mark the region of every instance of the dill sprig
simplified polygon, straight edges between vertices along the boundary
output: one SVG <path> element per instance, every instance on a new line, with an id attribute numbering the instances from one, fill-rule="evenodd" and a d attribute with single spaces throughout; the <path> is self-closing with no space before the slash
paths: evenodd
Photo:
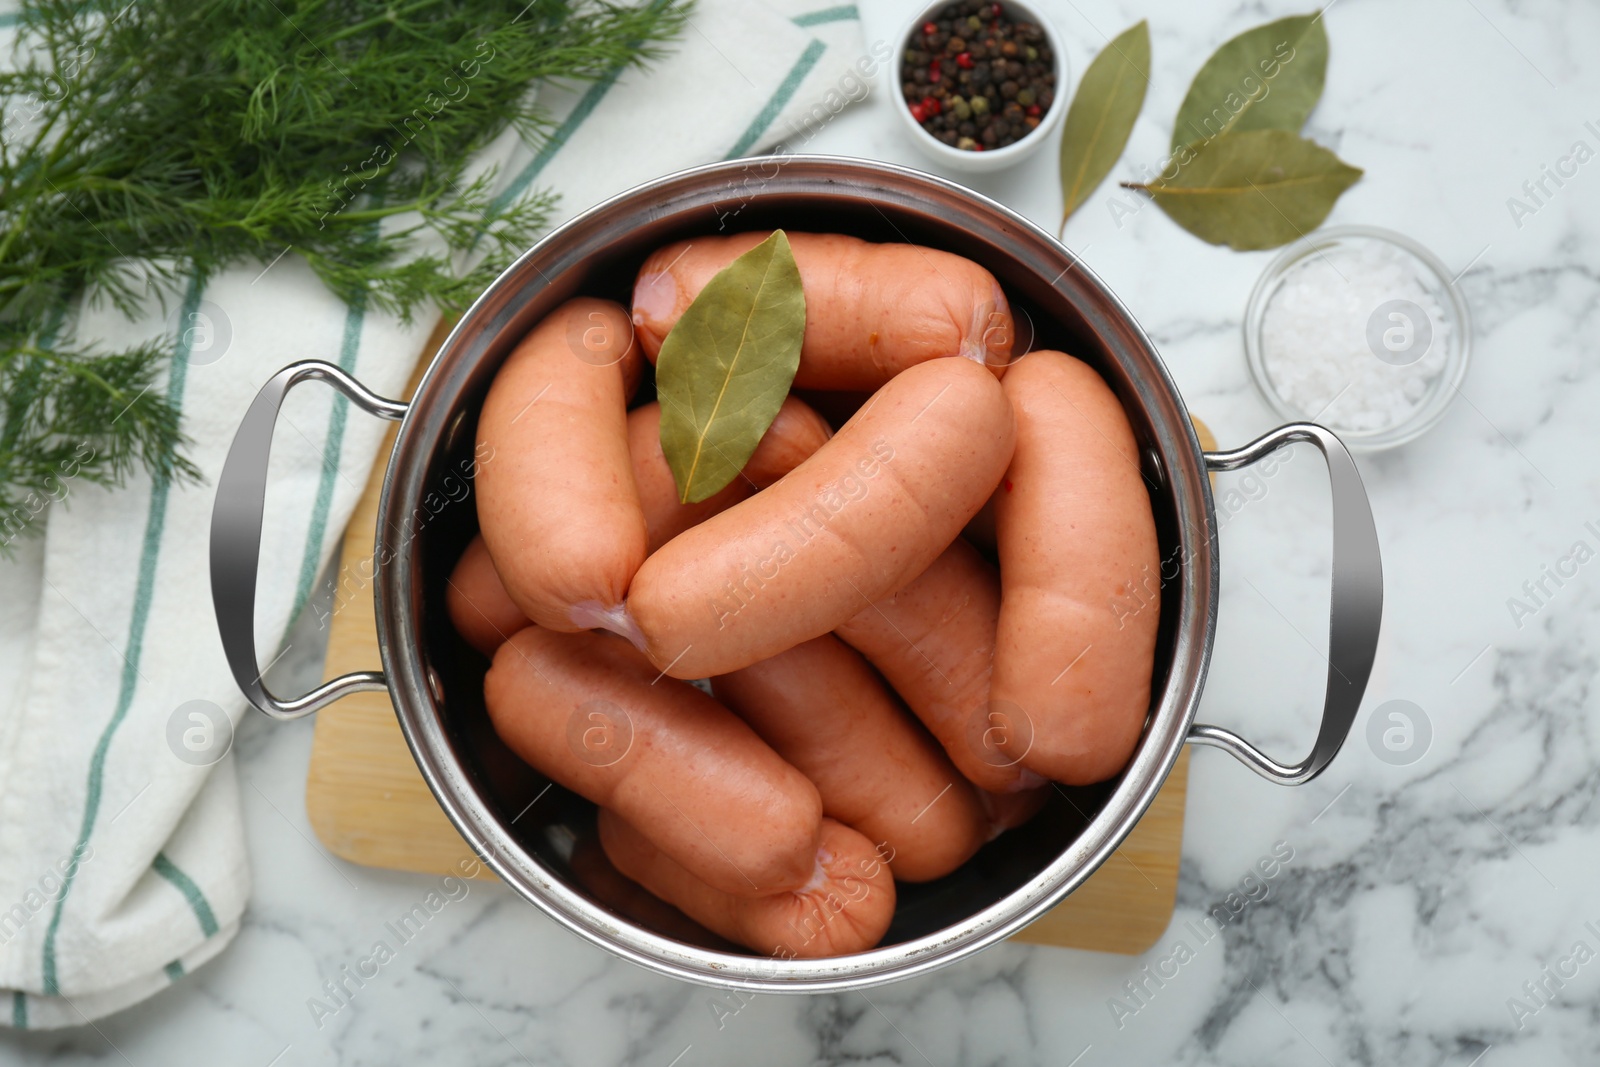
<path id="1" fill-rule="evenodd" d="M 468 158 L 510 126 L 535 144 L 549 124 L 528 89 L 539 79 L 596 79 L 653 57 L 682 26 L 690 0 L 630 4 L 570 0 L 28 0 L 19 19 L 18 66 L 0 78 L 0 552 L 75 478 L 114 486 L 140 464 L 163 477 L 196 478 L 176 411 L 153 386 L 173 352 L 158 342 L 109 353 L 74 341 L 72 324 L 84 301 L 108 301 L 129 315 L 154 296 L 164 301 L 239 261 L 269 262 L 287 249 L 301 256 L 339 297 L 408 317 L 422 304 L 459 310 L 531 241 L 549 216 L 551 198 L 536 190 L 502 203 L 492 195 L 493 174 L 467 178 Z M 477 253 L 471 268 L 457 268 L 469 249 Z M 443 251 L 419 252 L 422 237 Z"/>

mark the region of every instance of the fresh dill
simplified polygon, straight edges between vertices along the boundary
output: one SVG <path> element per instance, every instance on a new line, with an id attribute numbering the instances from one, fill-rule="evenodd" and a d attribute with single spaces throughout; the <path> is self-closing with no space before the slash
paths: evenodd
<path id="1" fill-rule="evenodd" d="M 568 0 L 27 0 L 20 15 L 15 68 L 0 77 L 0 553 L 75 479 L 114 486 L 141 465 L 163 478 L 196 478 L 177 413 L 155 385 L 173 351 L 158 342 L 111 352 L 75 341 L 73 324 L 85 301 L 107 301 L 130 315 L 154 296 L 165 302 L 238 261 L 268 262 L 291 249 L 340 297 L 408 317 L 421 305 L 460 309 L 531 242 L 548 217 L 552 199 L 536 190 L 503 203 L 493 195 L 493 174 L 468 177 L 468 158 L 510 126 L 534 144 L 549 125 L 528 88 L 543 79 L 592 80 L 655 57 L 682 26 L 690 0 L 627 4 Z"/>

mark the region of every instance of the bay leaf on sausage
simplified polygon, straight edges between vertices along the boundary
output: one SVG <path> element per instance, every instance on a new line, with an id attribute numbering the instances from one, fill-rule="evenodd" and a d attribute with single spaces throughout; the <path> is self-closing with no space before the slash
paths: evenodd
<path id="1" fill-rule="evenodd" d="M 1243 32 L 1220 46 L 1198 71 L 1176 115 L 1171 147 L 1175 151 L 1184 145 L 1215 138 L 1231 132 L 1265 129 L 1299 131 L 1323 93 L 1328 57 L 1328 41 L 1320 12 L 1276 20 Z"/>
<path id="2" fill-rule="evenodd" d="M 1231 132 L 1206 143 L 1184 146 L 1175 161 L 1180 165 L 1171 180 L 1164 175 L 1146 184 L 1124 184 L 1148 192 L 1167 215 L 1185 229 L 1209 243 L 1226 245 L 1239 251 L 1275 248 L 1310 233 L 1325 220 L 1339 196 L 1362 176 L 1363 170 L 1344 163 L 1331 151 L 1292 132 L 1274 129 Z"/>
<path id="3" fill-rule="evenodd" d="M 805 299 L 800 277 L 786 233 L 779 229 L 714 276 L 684 312 L 663 341 L 656 367 L 657 392 L 662 406 L 660 429 L 662 449 L 672 470 L 681 503 L 695 503 L 715 494 L 738 476 L 780 408 L 798 369 L 805 326 Z"/>
<path id="4" fill-rule="evenodd" d="M 1059 153 L 1060 180 L 1063 197 L 1062 225 L 1109 173 L 1123 151 L 1143 103 L 1149 82 L 1151 47 L 1147 21 L 1141 21 L 1108 42 L 1086 70 L 1075 93 L 1065 119 Z"/>

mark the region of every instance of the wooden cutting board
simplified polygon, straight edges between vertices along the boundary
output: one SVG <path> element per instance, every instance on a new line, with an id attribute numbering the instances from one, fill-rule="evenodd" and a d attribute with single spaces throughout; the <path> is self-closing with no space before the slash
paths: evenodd
<path id="1" fill-rule="evenodd" d="M 305 801 L 311 823 L 324 845 L 337 856 L 362 865 L 434 874 L 455 873 L 471 852 L 441 810 L 412 759 L 386 692 L 352 694 L 317 713 Z M 1189 753 L 1186 748 L 1150 808 L 1113 857 L 1060 905 L 1015 936 L 1015 940 L 1136 955 L 1153 945 L 1169 924 L 1175 902 L 1185 808 Z M 351 671 L 376 669 L 380 662 L 370 581 L 344 571 L 372 557 L 381 482 L 394 432 L 392 428 L 344 536 L 339 590 L 354 590 L 331 621 L 325 672 L 328 678 Z M 441 325 L 430 342 L 428 359 L 446 332 Z M 494 877 L 480 864 L 481 877 Z"/>

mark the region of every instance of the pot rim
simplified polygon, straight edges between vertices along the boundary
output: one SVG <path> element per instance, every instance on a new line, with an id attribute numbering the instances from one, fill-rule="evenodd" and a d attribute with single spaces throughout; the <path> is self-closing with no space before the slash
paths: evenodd
<path id="1" fill-rule="evenodd" d="M 464 313 L 431 362 L 398 429 L 383 479 L 375 559 L 386 561 L 375 580 L 375 610 L 383 667 L 405 739 L 432 793 L 475 853 L 511 887 L 573 933 L 651 970 L 702 985 L 770 992 L 826 992 L 870 987 L 928 972 L 971 955 L 1019 931 L 1077 889 L 1121 844 L 1163 785 L 1186 740 L 1205 683 L 1215 630 L 1219 577 L 1214 506 L 1204 457 L 1184 403 L 1152 342 L 1123 304 L 1078 257 L 1042 228 L 992 199 L 938 176 L 887 163 L 821 155 L 788 155 L 710 164 L 670 174 L 607 199 L 556 228 L 511 264 Z M 704 197 L 753 164 L 778 168 L 751 198 L 782 192 L 846 193 L 860 200 L 871 185 L 887 205 L 891 186 L 905 196 L 956 204 L 988 216 L 999 232 L 1035 244 L 1066 266 L 1049 287 L 1066 278 L 1144 356 L 1145 367 L 1123 366 L 1155 431 L 1156 480 L 1173 497 L 1183 560 L 1178 613 L 1166 679 L 1134 756 L 1098 812 L 1060 855 L 1019 888 L 958 923 L 921 937 L 843 957 L 786 960 L 720 952 L 675 942 L 617 915 L 565 883 L 509 835 L 450 749 L 432 679 L 417 650 L 423 645 L 408 598 L 420 595 L 420 559 L 413 539 L 391 543 L 420 498 L 428 459 L 450 429 L 454 410 L 439 411 L 440 398 L 459 386 L 483 347 L 467 349 L 508 318 L 507 296 L 525 289 L 531 271 L 552 284 L 540 261 L 593 239 L 611 216 L 662 218 L 679 197 L 678 210 L 717 203 Z"/>

